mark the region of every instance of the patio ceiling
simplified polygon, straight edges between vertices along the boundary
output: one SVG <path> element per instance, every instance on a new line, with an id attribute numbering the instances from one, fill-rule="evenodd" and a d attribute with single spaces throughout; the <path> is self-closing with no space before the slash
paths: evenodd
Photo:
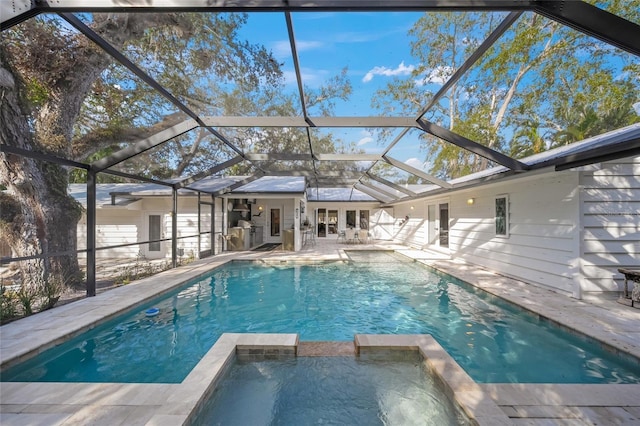
<path id="1" fill-rule="evenodd" d="M 544 167 L 566 168 L 574 164 L 582 165 L 640 153 L 640 141 L 636 135 L 614 146 L 595 149 L 582 153 L 577 161 L 568 154 L 548 161 L 531 164 L 464 134 L 453 132 L 446 124 L 447 118 L 437 114 L 436 109 L 456 83 L 474 70 L 490 49 L 504 37 L 524 13 L 533 13 L 560 23 L 628 54 L 636 61 L 640 54 L 640 28 L 638 24 L 581 1 L 491 0 L 396 0 L 384 2 L 357 0 L 274 1 L 266 0 L 213 2 L 209 0 L 122 1 L 109 0 L 66 0 L 46 1 L 15 0 L 2 3 L 0 12 L 2 31 L 43 13 L 54 14 L 90 39 L 131 73 L 135 79 L 153 88 L 166 102 L 165 110 L 182 115 L 184 119 L 109 156 L 82 166 L 99 172 L 181 188 L 191 188 L 200 180 L 212 175 L 219 175 L 240 164 L 250 165 L 253 175 L 240 183 L 245 184 L 262 176 L 305 176 L 314 188 L 351 187 L 386 203 L 420 196 L 406 185 L 392 180 L 391 175 L 402 174 L 440 191 L 455 189 L 457 185 L 399 157 L 399 153 L 409 151 L 417 139 L 424 135 L 459 148 L 487 161 L 489 166 L 502 166 L 504 176 L 527 172 Z M 453 73 L 443 80 L 437 90 L 410 113 L 357 116 L 322 115 L 320 110 L 309 103 L 306 60 L 313 64 L 311 54 L 302 49 L 308 41 L 298 39 L 293 25 L 301 14 L 331 12 L 348 14 L 373 12 L 403 13 L 412 16 L 408 23 L 414 22 L 422 12 L 440 13 L 445 11 L 458 13 L 493 12 L 496 22 L 486 36 Z M 120 51 L 91 28 L 84 15 L 99 12 L 148 12 L 161 13 L 170 11 L 269 14 L 270 22 L 281 22 L 279 27 L 269 27 L 268 31 L 278 31 L 288 39 L 289 55 L 283 65 L 296 82 L 292 86 L 298 100 L 298 114 L 261 116 L 242 111 L 233 116 L 211 116 L 181 93 L 173 93 L 158 82 L 153 71 L 131 60 L 127 52 Z M 170 181 L 154 178 L 145 178 L 120 167 L 143 153 L 162 150 L 170 140 L 203 130 L 218 142 L 223 153 L 219 162 L 203 166 L 192 174 Z M 254 151 L 252 145 L 242 146 L 233 135 L 242 129 L 251 129 L 258 134 L 281 128 L 306 138 L 305 148 L 297 152 Z M 377 149 L 360 149 L 354 135 L 363 129 L 377 140 Z M 344 142 L 343 148 L 328 153 L 317 141 L 328 135 Z M 340 109 L 355 112 L 372 108 L 345 104 Z"/>

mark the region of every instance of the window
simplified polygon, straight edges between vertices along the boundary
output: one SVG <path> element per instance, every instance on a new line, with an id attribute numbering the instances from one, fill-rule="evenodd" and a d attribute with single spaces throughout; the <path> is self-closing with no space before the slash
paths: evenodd
<path id="1" fill-rule="evenodd" d="M 369 229 L 369 210 L 360 210 L 359 214 L 360 218 L 360 228 L 363 229 Z"/>
<path id="2" fill-rule="evenodd" d="M 354 210 L 347 210 L 346 213 L 346 224 L 347 228 L 355 228 L 356 226 L 356 211 Z"/>
<path id="3" fill-rule="evenodd" d="M 509 204 L 507 195 L 501 195 L 495 198 L 495 225 L 496 235 L 499 236 L 508 237 L 509 233 Z"/>
<path id="4" fill-rule="evenodd" d="M 449 207 L 448 203 L 441 203 L 437 206 L 439 206 L 439 243 L 440 247 L 449 247 Z"/>

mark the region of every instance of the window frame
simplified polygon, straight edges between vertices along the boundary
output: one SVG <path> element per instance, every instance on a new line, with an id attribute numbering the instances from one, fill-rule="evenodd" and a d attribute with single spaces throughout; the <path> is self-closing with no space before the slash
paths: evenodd
<path id="1" fill-rule="evenodd" d="M 501 238 L 509 238 L 510 234 L 509 230 L 510 226 L 510 202 L 508 194 L 499 194 L 494 197 L 494 226 L 495 236 Z M 500 214 L 498 204 L 499 200 L 504 200 L 504 212 Z M 500 223 L 499 219 L 503 219 L 504 225 L 504 233 L 500 233 L 499 225 Z"/>

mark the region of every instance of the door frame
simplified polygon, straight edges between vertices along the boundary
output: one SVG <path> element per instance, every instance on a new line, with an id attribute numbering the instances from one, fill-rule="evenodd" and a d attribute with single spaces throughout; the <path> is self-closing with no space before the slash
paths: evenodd
<path id="1" fill-rule="evenodd" d="M 155 216 L 159 216 L 160 218 L 159 228 L 160 240 L 165 238 L 166 225 L 165 223 L 166 213 L 159 211 L 148 211 L 144 213 L 143 224 L 144 234 L 144 241 L 149 241 L 151 238 L 150 217 Z M 165 242 L 160 242 L 160 250 L 150 250 L 150 243 L 143 243 L 140 251 L 146 259 L 160 259 L 166 257 L 167 253 L 167 248 Z"/>
<path id="2" fill-rule="evenodd" d="M 449 251 L 450 243 L 450 239 L 449 237 L 447 246 L 441 245 L 440 236 L 441 238 L 441 231 L 440 214 L 441 210 L 440 206 L 447 203 L 447 210 L 449 211 L 447 223 L 447 232 L 450 233 L 451 217 L 451 203 L 449 198 L 443 198 L 426 202 L 426 215 L 427 217 L 425 222 L 426 230 L 425 235 L 426 239 L 425 246 L 429 248 L 441 251 Z M 434 207 L 434 218 L 429 217 L 429 208 Z"/>
<path id="3" fill-rule="evenodd" d="M 284 217 L 284 207 L 281 205 L 266 205 L 266 231 L 265 235 L 266 239 L 265 242 L 273 243 L 277 243 L 282 242 L 284 227 L 283 229 Z M 279 232 L 280 235 L 276 236 L 271 236 L 271 225 L 272 227 L 271 218 L 271 214 L 272 210 L 278 210 L 279 212 L 280 229 Z"/>

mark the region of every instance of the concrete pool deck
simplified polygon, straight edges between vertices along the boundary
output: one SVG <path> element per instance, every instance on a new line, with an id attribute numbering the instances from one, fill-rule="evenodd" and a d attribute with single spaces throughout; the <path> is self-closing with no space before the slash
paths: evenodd
<path id="1" fill-rule="evenodd" d="M 104 292 L 93 298 L 83 299 L 0 327 L 0 364 L 4 366 L 13 364 L 82 332 L 105 318 L 110 318 L 176 286 L 186 280 L 200 276 L 214 267 L 235 259 L 248 259 L 268 261 L 316 261 L 346 259 L 345 250 L 374 249 L 395 250 L 417 261 L 428 264 L 557 323 L 598 340 L 615 353 L 628 354 L 640 358 L 640 310 L 616 303 L 614 299 L 589 297 L 584 300 L 577 300 L 547 289 L 523 283 L 459 261 L 451 260 L 440 254 L 410 249 L 404 246 L 383 242 L 355 245 L 320 240 L 296 253 L 279 251 L 227 253 L 206 259 Z M 185 420 L 185 412 L 193 401 L 201 397 L 212 378 L 202 377 L 179 385 L 98 383 L 0 383 L 0 421 L 2 425 L 122 424 L 177 425 Z M 573 425 L 578 424 L 640 424 L 640 385 L 477 384 L 477 389 L 501 410 L 490 422 L 479 421 L 486 414 L 480 407 L 474 415 L 481 424 Z M 461 402 L 473 407 L 473 401 Z M 177 394 L 188 395 L 186 400 Z"/>

